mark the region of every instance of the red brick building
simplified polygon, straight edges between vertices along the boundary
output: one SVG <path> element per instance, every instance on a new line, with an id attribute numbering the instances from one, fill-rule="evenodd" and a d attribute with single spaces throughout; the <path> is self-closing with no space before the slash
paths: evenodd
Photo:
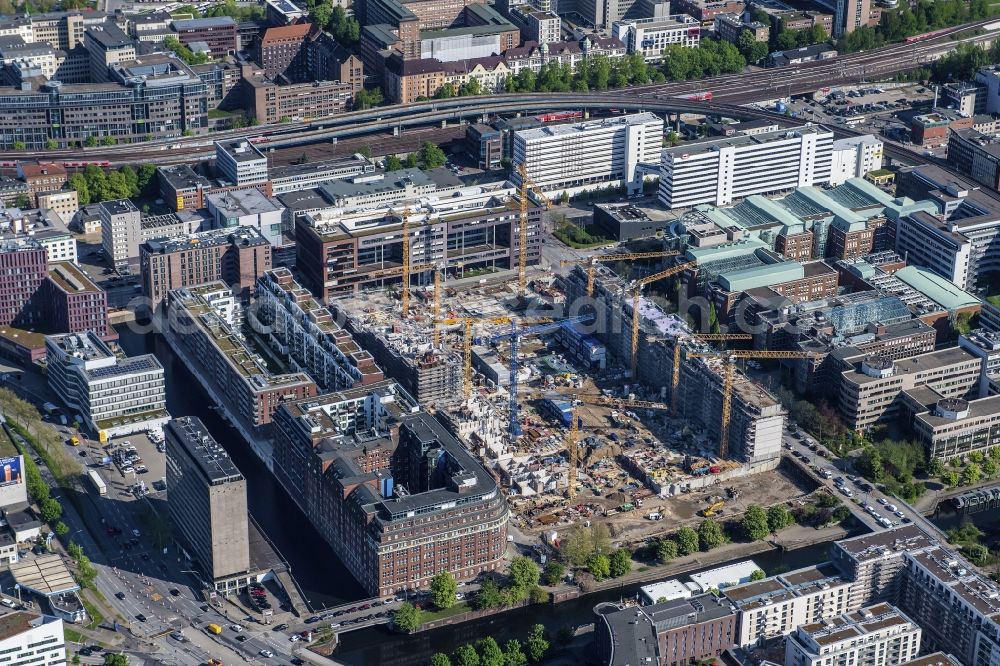
<path id="1" fill-rule="evenodd" d="M 267 77 L 272 79 L 283 76 L 292 82 L 305 81 L 308 77 L 307 38 L 312 28 L 310 23 L 302 23 L 268 28 L 257 43 L 256 60 L 263 69 Z"/>

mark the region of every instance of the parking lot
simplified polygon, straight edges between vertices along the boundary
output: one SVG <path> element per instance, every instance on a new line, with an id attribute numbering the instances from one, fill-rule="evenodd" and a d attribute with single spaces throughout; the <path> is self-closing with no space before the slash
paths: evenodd
<path id="1" fill-rule="evenodd" d="M 165 490 L 165 475 L 166 471 L 164 447 L 161 436 L 156 435 L 152 437 L 146 433 L 134 433 L 129 435 L 113 439 L 103 447 L 102 464 L 106 458 L 110 458 L 110 466 L 104 465 L 112 478 L 123 486 L 124 492 L 118 491 L 123 496 L 141 497 L 149 494 L 154 494 Z"/>

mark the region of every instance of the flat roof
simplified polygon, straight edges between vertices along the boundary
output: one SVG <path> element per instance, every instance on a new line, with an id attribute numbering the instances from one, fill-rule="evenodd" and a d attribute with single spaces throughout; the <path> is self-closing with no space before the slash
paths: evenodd
<path id="1" fill-rule="evenodd" d="M 516 130 L 517 136 L 527 141 L 539 140 L 551 137 L 565 137 L 570 135 L 602 130 L 613 127 L 627 126 L 651 123 L 659 123 L 662 127 L 663 119 L 650 112 L 639 112 L 597 120 L 557 125 L 549 125 L 528 129 Z"/>
<path id="2" fill-rule="evenodd" d="M 745 579 L 749 580 L 755 572 L 761 569 L 754 561 L 750 559 L 691 575 L 691 580 L 701 587 L 702 591 L 707 592 L 712 589 L 722 589 L 741 582 Z"/>
<path id="3" fill-rule="evenodd" d="M 944 308 L 950 310 L 954 310 L 972 306 L 982 305 L 980 299 L 968 292 L 961 289 L 950 281 L 930 271 L 913 266 L 907 266 L 893 273 L 900 280 Z"/>
<path id="4" fill-rule="evenodd" d="M 823 126 L 816 125 L 781 129 L 775 132 L 767 132 L 751 135 L 736 135 L 728 137 L 688 142 L 680 146 L 663 149 L 662 155 L 682 160 L 687 156 L 701 154 L 724 147 L 745 148 L 774 142 L 808 134 L 827 134 L 832 136 L 832 132 Z"/>
<path id="5" fill-rule="evenodd" d="M 181 446 L 185 455 L 194 462 L 206 481 L 211 485 L 242 481 L 244 478 L 222 446 L 218 444 L 198 417 L 179 417 L 171 420 L 164 427 L 164 432 L 168 443 L 167 447 L 168 457 L 172 450 L 171 444 L 177 444 Z"/>
<path id="6" fill-rule="evenodd" d="M 255 227 L 247 225 L 241 225 L 234 227 L 225 227 L 188 235 L 174 236 L 148 240 L 142 244 L 142 249 L 148 253 L 161 254 L 166 254 L 180 251 L 225 245 L 238 245 L 246 247 L 260 245 L 269 245 L 268 240 L 262 236 L 259 230 Z"/>
<path id="7" fill-rule="evenodd" d="M 915 525 L 909 524 L 892 529 L 863 535 L 858 537 L 840 540 L 836 542 L 835 547 L 857 560 L 862 562 L 875 559 L 881 559 L 886 553 L 895 552 L 900 554 L 928 546 L 934 543 L 925 532 Z"/>
<path id="8" fill-rule="evenodd" d="M 601 606 L 596 610 L 606 622 L 612 644 L 612 652 L 607 666 L 635 666 L 657 663 L 658 642 L 655 628 L 651 619 L 643 610 L 636 608 L 618 609 L 609 603 L 606 612 Z"/>
<path id="9" fill-rule="evenodd" d="M 80 589 L 61 556 L 57 554 L 51 554 L 23 560 L 9 566 L 10 571 L 17 584 L 44 596 L 53 596 L 68 592 L 76 591 Z"/>
<path id="10" fill-rule="evenodd" d="M 7 613 L 0 614 L 0 641 L 6 640 L 25 632 L 37 625 L 42 616 L 39 614 L 26 611 L 15 611 Z"/>

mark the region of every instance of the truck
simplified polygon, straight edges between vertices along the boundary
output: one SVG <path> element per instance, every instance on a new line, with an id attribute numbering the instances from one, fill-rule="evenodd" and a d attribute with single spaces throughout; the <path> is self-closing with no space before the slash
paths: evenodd
<path id="1" fill-rule="evenodd" d="M 98 471 L 93 469 L 88 469 L 87 474 L 90 481 L 97 493 L 102 496 L 107 494 L 107 486 Z"/>
<path id="2" fill-rule="evenodd" d="M 216 635 L 220 635 L 223 630 L 221 626 L 217 624 L 211 623 L 204 628 L 209 632 Z"/>

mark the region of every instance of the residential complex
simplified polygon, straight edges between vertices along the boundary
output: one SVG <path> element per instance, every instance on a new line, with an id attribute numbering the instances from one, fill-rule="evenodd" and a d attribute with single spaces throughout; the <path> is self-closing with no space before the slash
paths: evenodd
<path id="1" fill-rule="evenodd" d="M 890 604 L 881 603 L 815 623 L 800 625 L 787 639 L 785 666 L 821 666 L 825 664 L 866 664 L 886 666 L 908 662 L 916 657 L 920 650 L 921 628 Z"/>
<path id="2" fill-rule="evenodd" d="M 244 341 L 243 337 L 213 304 L 217 296 L 232 295 L 226 283 L 212 282 L 198 287 L 176 289 L 169 293 L 167 301 L 168 326 L 163 334 L 181 358 L 193 363 L 196 358 L 200 378 L 246 432 L 255 435 L 268 433 L 273 415 L 284 400 L 316 395 L 317 389 L 315 381 L 304 373 L 292 372 L 277 374 L 271 372 L 259 354 Z"/>
<path id="3" fill-rule="evenodd" d="M 216 441 L 197 417 L 181 417 L 169 421 L 163 428 L 166 448 L 167 487 L 171 489 L 167 501 L 170 517 L 188 555 L 217 592 L 229 593 L 246 587 L 250 564 L 246 480 L 225 451 Z"/>
<path id="4" fill-rule="evenodd" d="M 348 331 L 338 326 L 329 310 L 317 303 L 312 294 L 297 283 L 288 269 L 280 268 L 264 273 L 257 282 L 255 306 L 251 325 L 270 345 L 273 351 L 289 361 L 292 366 L 308 374 L 323 390 L 330 391 L 375 383 L 383 379 L 383 374 L 369 351 L 359 346 Z"/>
<path id="5" fill-rule="evenodd" d="M 757 194 L 773 194 L 799 187 L 826 184 L 831 180 L 832 133 L 820 127 L 809 126 L 795 129 L 749 136 L 701 141 L 663 150 L 659 199 L 669 209 L 705 204 L 728 205 L 739 199 Z"/>
<path id="6" fill-rule="evenodd" d="M 48 380 L 50 388 L 87 429 L 95 435 L 102 432 L 108 435 L 158 428 L 167 420 L 163 367 L 153 354 L 130 357 L 113 350 L 94 333 L 72 333 L 45 337 L 45 344 L 48 360 Z"/>
<path id="7" fill-rule="evenodd" d="M 529 178 L 542 190 L 556 197 L 562 191 L 574 192 L 612 185 L 623 185 L 631 195 L 642 191 L 644 179 L 640 166 L 657 162 L 662 143 L 663 121 L 653 113 L 638 113 L 603 120 L 567 125 L 557 125 L 514 132 L 512 159 L 515 174 L 521 165 L 525 167 Z"/>
<path id="8" fill-rule="evenodd" d="M 493 478 L 454 436 L 393 382 L 388 381 L 304 400 L 284 402 L 275 416 L 274 470 L 277 478 L 368 594 L 385 596 L 413 588 L 426 587 L 435 575 L 446 570 L 463 582 L 499 568 L 506 547 L 507 505 Z"/>

